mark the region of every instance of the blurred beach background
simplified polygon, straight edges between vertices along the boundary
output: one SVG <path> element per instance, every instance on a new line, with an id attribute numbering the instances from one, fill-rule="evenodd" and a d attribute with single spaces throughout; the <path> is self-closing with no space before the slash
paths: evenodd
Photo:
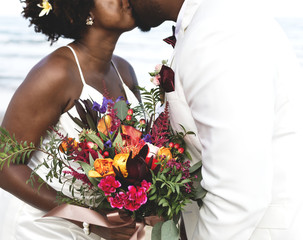
<path id="1" fill-rule="evenodd" d="M 20 16 L 21 6 L 18 0 L 0 0 L 0 124 L 5 111 L 14 92 L 24 79 L 31 68 L 42 58 L 53 50 L 70 42 L 68 39 L 62 39 L 51 46 L 44 35 L 35 33 L 32 27 L 28 27 L 28 22 Z M 172 53 L 172 47 L 164 43 L 162 39 L 170 35 L 173 22 L 166 22 L 159 27 L 154 29 L 147 33 L 144 33 L 137 29 L 123 34 L 118 42 L 115 54 L 120 55 L 131 63 L 135 70 L 140 86 L 152 87 L 148 72 L 153 71 L 154 66 L 164 60 L 169 60 Z M 273 13 L 287 35 L 303 68 L 303 0 L 275 0 L 277 4 L 280 1 L 279 9 L 275 3 Z"/>

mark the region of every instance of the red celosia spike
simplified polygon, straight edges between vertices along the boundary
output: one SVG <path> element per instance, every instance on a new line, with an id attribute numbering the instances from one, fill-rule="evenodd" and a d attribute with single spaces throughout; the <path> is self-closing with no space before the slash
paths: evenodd
<path id="1" fill-rule="evenodd" d="M 164 112 L 161 113 L 154 123 L 153 127 L 152 128 L 151 135 L 152 143 L 156 146 L 160 147 L 166 145 L 164 144 L 170 140 L 168 139 L 169 133 L 169 116 L 168 103 L 167 101 Z"/>

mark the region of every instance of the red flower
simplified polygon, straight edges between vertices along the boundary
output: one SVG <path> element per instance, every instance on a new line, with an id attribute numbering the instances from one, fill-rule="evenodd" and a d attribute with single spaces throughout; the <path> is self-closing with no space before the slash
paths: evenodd
<path id="1" fill-rule="evenodd" d="M 75 148 L 74 153 L 73 151 L 72 158 L 76 161 L 80 161 L 84 162 L 89 163 L 89 155 L 90 153 L 93 158 L 94 159 L 98 158 L 98 152 L 91 148 L 89 148 L 86 141 L 79 143 L 77 148 Z"/>
<path id="2" fill-rule="evenodd" d="M 159 73 L 160 77 L 160 85 L 164 90 L 166 92 L 171 92 L 175 90 L 174 85 L 174 74 L 173 70 L 169 67 L 164 65 L 162 65 L 162 67 Z"/>
<path id="3" fill-rule="evenodd" d="M 101 179 L 100 184 L 99 182 L 98 186 L 103 192 L 104 190 L 105 195 L 110 195 L 112 193 L 116 192 L 116 189 L 121 186 L 121 183 L 114 178 L 116 177 L 110 176 L 106 176 L 106 177 Z"/>
<path id="4" fill-rule="evenodd" d="M 125 209 L 127 209 L 131 211 L 135 211 L 139 209 L 141 206 L 147 202 L 147 198 L 146 189 L 143 187 L 136 187 L 132 185 L 128 187 L 129 192 L 128 190 L 127 194 L 126 192 L 127 198 L 125 202 Z"/>
<path id="5" fill-rule="evenodd" d="M 157 166 L 157 164 L 155 164 L 159 161 L 155 158 L 153 156 L 151 160 L 151 157 L 146 157 L 145 161 L 147 165 L 148 164 L 149 164 L 150 161 L 152 161 L 151 168 L 151 170 L 154 170 Z"/>
<path id="6" fill-rule="evenodd" d="M 127 209 L 131 211 L 135 211 L 139 209 L 141 206 L 147 202 L 146 188 L 144 187 L 136 187 L 131 185 L 128 188 L 129 191 L 126 194 L 128 198 L 126 199 L 125 204 L 125 209 Z M 148 185 L 147 182 L 146 185 Z"/>
<path id="7" fill-rule="evenodd" d="M 120 192 L 118 193 L 113 197 L 109 197 L 108 200 L 112 208 L 116 208 L 121 209 L 124 207 L 124 203 L 127 198 L 126 194 L 124 192 Z"/>
<path id="8" fill-rule="evenodd" d="M 126 202 L 124 208 L 131 211 L 135 211 L 139 209 L 139 208 L 142 206 L 134 201 L 132 201 L 126 200 Z"/>

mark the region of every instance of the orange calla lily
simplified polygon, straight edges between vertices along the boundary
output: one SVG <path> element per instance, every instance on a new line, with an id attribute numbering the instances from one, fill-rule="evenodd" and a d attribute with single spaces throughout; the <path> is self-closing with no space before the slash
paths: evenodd
<path id="1" fill-rule="evenodd" d="M 128 173 L 126 167 L 127 160 L 129 156 L 129 154 L 127 153 L 120 153 L 115 156 L 113 161 L 113 165 L 116 169 L 120 169 L 121 172 L 124 178 L 125 176 L 125 179 L 128 175 Z"/>
<path id="2" fill-rule="evenodd" d="M 94 163 L 94 167 L 97 173 L 98 173 L 103 177 L 110 175 L 116 176 L 115 175 L 112 165 L 113 164 L 113 160 L 109 158 L 103 159 L 99 158 L 97 159 L 96 159 Z"/>
<path id="3" fill-rule="evenodd" d="M 98 131 L 104 133 L 102 134 L 108 135 L 108 131 L 111 129 L 112 125 L 112 117 L 108 115 L 106 115 L 102 117 L 99 121 L 97 127 Z"/>

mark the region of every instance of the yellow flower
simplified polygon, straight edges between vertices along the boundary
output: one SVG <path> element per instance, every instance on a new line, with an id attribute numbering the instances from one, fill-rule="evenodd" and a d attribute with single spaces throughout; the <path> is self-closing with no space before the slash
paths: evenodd
<path id="1" fill-rule="evenodd" d="M 98 131 L 104 133 L 102 134 L 108 135 L 108 130 L 109 132 L 112 126 L 112 117 L 108 115 L 106 115 L 102 117 L 99 121 L 97 127 Z"/>
<path id="2" fill-rule="evenodd" d="M 88 172 L 88 176 L 92 178 L 102 177 L 97 171 L 91 170 Z"/>
<path id="3" fill-rule="evenodd" d="M 42 3 L 43 4 L 37 4 L 38 7 L 42 8 L 41 12 L 39 13 L 39 17 L 41 17 L 45 15 L 48 15 L 50 11 L 51 9 L 52 11 L 52 5 L 47 1 L 49 0 L 43 0 Z"/>
<path id="4" fill-rule="evenodd" d="M 94 165 L 95 171 L 100 174 L 100 176 L 93 171 L 92 173 L 91 171 L 91 176 L 94 177 L 104 177 L 110 175 L 116 176 L 112 166 L 113 164 L 113 160 L 109 158 L 107 158 L 103 159 L 99 158 L 95 160 Z"/>
<path id="5" fill-rule="evenodd" d="M 162 160 L 165 156 L 167 159 L 168 160 L 172 159 L 172 154 L 169 148 L 161 147 L 158 152 L 157 154 Z"/>
<path id="6" fill-rule="evenodd" d="M 119 171 L 119 168 L 121 172 L 125 178 L 129 175 L 128 174 L 126 167 L 127 160 L 129 156 L 129 154 L 127 153 L 122 153 L 118 154 L 114 157 L 113 166 L 117 168 Z"/>

